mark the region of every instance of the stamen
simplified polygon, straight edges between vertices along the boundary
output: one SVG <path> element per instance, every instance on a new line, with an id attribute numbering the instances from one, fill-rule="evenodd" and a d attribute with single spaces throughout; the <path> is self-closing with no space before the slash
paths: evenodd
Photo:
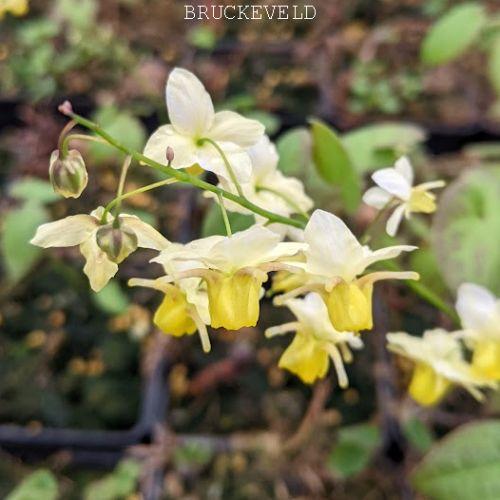
<path id="1" fill-rule="evenodd" d="M 351 363 L 353 359 L 352 353 L 347 344 L 342 342 L 338 344 L 343 359 L 345 363 Z"/>
<path id="2" fill-rule="evenodd" d="M 308 284 L 310 285 L 305 285 L 297 288 L 289 292 L 275 297 L 272 304 L 279 306 L 284 304 L 288 300 L 296 297 L 302 294 L 309 292 L 319 292 L 322 290 L 322 286 L 317 284 Z"/>
<path id="3" fill-rule="evenodd" d="M 381 271 L 368 274 L 363 276 L 357 280 L 357 284 L 361 287 L 367 284 L 371 284 L 377 281 L 389 279 L 412 280 L 419 280 L 420 277 L 418 273 L 410 271 L 406 272 Z"/>
<path id="4" fill-rule="evenodd" d="M 265 330 L 265 337 L 268 338 L 272 338 L 272 337 L 292 332 L 297 330 L 300 326 L 300 322 L 291 322 L 277 326 L 271 327 Z"/>
<path id="5" fill-rule="evenodd" d="M 340 387 L 344 388 L 348 387 L 348 379 L 342 359 L 340 354 L 338 350 L 335 345 L 329 344 L 327 347 L 328 352 L 333 362 L 337 375 Z"/>
<path id="6" fill-rule="evenodd" d="M 155 289 L 161 291 L 166 294 L 171 286 L 173 279 L 169 276 L 165 276 L 156 279 L 152 279 L 132 278 L 128 280 L 128 286 L 133 287 L 143 287 Z"/>
<path id="7" fill-rule="evenodd" d="M 190 314 L 197 327 L 203 351 L 207 353 L 211 351 L 211 343 L 209 338 L 207 329 L 205 324 L 202 320 L 194 306 L 190 306 L 189 309 Z"/>

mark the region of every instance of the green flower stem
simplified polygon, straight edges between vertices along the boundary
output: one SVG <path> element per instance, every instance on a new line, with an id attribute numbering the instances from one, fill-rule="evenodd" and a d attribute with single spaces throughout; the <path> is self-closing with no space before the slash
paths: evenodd
<path id="1" fill-rule="evenodd" d="M 232 181 L 236 188 L 237 192 L 239 196 L 244 197 L 242 189 L 231 165 L 223 151 L 217 143 L 211 139 L 207 138 L 203 138 L 199 140 L 201 144 L 206 143 L 204 142 L 211 144 L 217 151 L 223 160 L 226 168 Z"/>
<path id="2" fill-rule="evenodd" d="M 307 222 L 309 219 L 309 215 L 298 206 L 295 202 L 285 195 L 276 190 L 271 188 L 261 187 L 257 187 L 256 190 L 257 192 L 262 191 L 268 192 L 273 194 L 279 197 L 285 201 L 295 212 L 303 217 Z"/>
<path id="3" fill-rule="evenodd" d="M 60 154 L 60 158 L 63 159 L 67 157 L 69 151 L 68 142 L 68 133 L 77 125 L 77 121 L 72 120 L 67 123 L 60 133 L 58 143 L 58 147 Z"/>
<path id="4" fill-rule="evenodd" d="M 232 232 L 231 228 L 226 209 L 224 205 L 224 201 L 222 196 L 219 192 L 217 195 L 219 200 L 219 205 L 222 215 L 227 235 L 227 236 L 231 236 Z"/>
<path id="5" fill-rule="evenodd" d="M 118 228 L 119 222 L 119 216 L 121 207 L 122 197 L 128 170 L 131 164 L 132 158 L 129 154 L 125 159 L 122 165 L 118 187 L 116 196 L 117 202 L 115 205 L 115 216 L 114 223 Z"/>
<path id="6" fill-rule="evenodd" d="M 305 228 L 305 222 L 282 216 L 264 209 L 252 203 L 243 196 L 236 195 L 203 180 L 184 171 L 177 170 L 167 165 L 163 165 L 124 145 L 110 135 L 97 124 L 71 111 L 65 110 L 63 112 L 70 118 L 79 124 L 94 132 L 105 140 L 111 145 L 117 149 L 129 155 L 135 160 L 163 173 L 180 182 L 190 184 L 203 190 L 212 192 L 238 204 L 243 207 L 257 214 L 262 216 L 272 222 L 280 223 L 303 229 Z"/>
<path id="7" fill-rule="evenodd" d="M 103 138 L 97 137 L 89 135 L 81 134 L 67 134 L 64 138 L 60 147 L 61 150 L 68 152 L 69 148 L 69 142 L 73 140 L 80 140 L 94 142 L 104 144 L 109 144 Z"/>
<path id="8" fill-rule="evenodd" d="M 117 197 L 107 204 L 104 210 L 101 220 L 101 224 L 105 224 L 107 219 L 107 215 L 117 204 L 121 203 L 121 201 L 138 194 L 177 182 L 177 180 L 175 179 L 170 178 L 147 185 L 141 187 L 123 194 Z"/>
<path id="9" fill-rule="evenodd" d="M 422 282 L 413 280 L 407 280 L 406 282 L 409 288 L 423 299 L 450 317 L 458 327 L 460 324 L 460 320 L 454 308 L 448 304 L 435 292 Z M 398 264 L 392 261 L 386 261 L 383 265 L 384 269 L 394 271 L 402 271 Z"/>

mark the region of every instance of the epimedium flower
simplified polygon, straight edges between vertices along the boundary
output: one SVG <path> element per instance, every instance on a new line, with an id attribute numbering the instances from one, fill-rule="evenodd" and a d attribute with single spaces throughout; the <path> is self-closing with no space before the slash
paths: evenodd
<path id="1" fill-rule="evenodd" d="M 472 350 L 472 368 L 476 374 L 490 380 L 500 380 L 500 299 L 496 298 L 490 291 L 483 287 L 472 283 L 464 283 L 459 286 L 457 296 L 456 308 L 462 323 L 464 340 Z"/>
<path id="2" fill-rule="evenodd" d="M 81 253 L 86 261 L 83 271 L 89 279 L 91 288 L 98 293 L 117 272 L 118 267 L 98 245 L 97 236 L 99 230 L 103 227 L 100 222 L 104 211 L 104 207 L 99 207 L 89 215 L 83 214 L 69 216 L 60 220 L 40 225 L 30 243 L 44 248 L 55 247 L 69 247 L 78 245 Z M 119 219 L 121 227 L 135 234 L 137 241 L 137 246 L 161 251 L 170 243 L 160 233 L 137 217 L 125 214 L 120 214 Z M 107 218 L 108 225 L 113 221 L 113 217 L 108 213 Z"/>
<path id="3" fill-rule="evenodd" d="M 268 271 L 291 267 L 278 261 L 283 258 L 298 253 L 303 247 L 302 243 L 280 242 L 280 236 L 261 226 L 257 225 L 228 237 L 216 236 L 193 241 L 177 254 L 168 249 L 152 260 L 164 265 L 171 260 L 199 262 L 198 266 L 166 279 L 166 281 L 197 277 L 203 279 L 206 285 L 211 326 L 215 328 L 223 327 L 229 330 L 237 330 L 243 327 L 255 326 L 259 317 L 261 290 L 262 285 L 267 279 Z"/>
<path id="4" fill-rule="evenodd" d="M 137 278 L 129 279 L 129 286 L 141 286 L 155 289 L 164 293 L 163 298 L 153 317 L 154 324 L 164 333 L 176 337 L 193 334 L 198 331 L 204 352 L 209 352 L 211 348 L 206 325 L 210 325 L 210 317 L 208 305 L 208 297 L 205 283 L 197 277 L 178 279 L 178 274 L 200 267 L 200 261 L 176 260 L 177 256 L 188 254 L 193 244 L 182 245 L 175 243 L 163 251 L 162 259 L 153 259 L 162 263 L 166 276 L 154 280 Z M 206 245 L 211 245 L 210 237 L 205 240 Z"/>
<path id="5" fill-rule="evenodd" d="M 439 403 L 452 387 L 456 385 L 463 387 L 478 400 L 484 398 L 479 388 L 490 387 L 495 387 L 495 384 L 477 376 L 465 360 L 461 343 L 457 334 L 448 332 L 442 329 L 435 329 L 424 332 L 423 337 L 412 336 L 404 332 L 392 333 L 387 334 L 388 349 L 397 354 L 410 360 L 414 363 L 413 373 L 408 390 L 410 395 L 415 401 L 424 406 L 430 406 Z"/>
<path id="6" fill-rule="evenodd" d="M 365 203 L 377 209 L 395 207 L 386 224 L 386 231 L 391 236 L 395 235 L 403 217 L 409 218 L 412 213 L 433 213 L 436 209 L 435 195 L 429 190 L 443 187 L 446 183 L 441 180 L 428 182 L 413 186 L 414 176 L 413 168 L 408 158 L 402 157 L 395 164 L 394 168 L 386 168 L 378 170 L 372 175 L 372 179 L 378 185 L 367 190 L 363 197 Z"/>
<path id="7" fill-rule="evenodd" d="M 257 142 L 264 133 L 264 127 L 258 122 L 244 117 L 232 111 L 222 111 L 215 113 L 211 98 L 198 78 L 190 72 L 181 68 L 176 68 L 170 73 L 166 87 L 166 102 L 171 124 L 159 127 L 148 140 L 144 150 L 144 155 L 160 163 L 164 163 L 167 146 L 175 152 L 171 165 L 175 169 L 189 168 L 196 166 L 216 174 L 219 178 L 230 180 L 231 176 L 219 151 L 210 141 L 214 141 L 227 158 L 238 181 L 244 182 L 250 179 L 252 167 L 250 159 L 246 150 Z"/>
<path id="8" fill-rule="evenodd" d="M 397 257 L 402 251 L 413 251 L 418 247 L 406 245 L 393 246 L 373 251 L 367 246 L 362 246 L 341 219 L 330 213 L 319 209 L 314 211 L 304 231 L 305 248 L 304 252 L 305 262 L 294 262 L 294 266 L 302 268 L 307 273 L 307 282 L 302 286 L 275 298 L 275 303 L 281 303 L 291 297 L 309 291 L 316 291 L 323 297 L 333 326 L 338 331 L 348 331 L 357 332 L 371 329 L 373 325 L 372 312 L 372 295 L 374 282 L 387 279 L 418 279 L 418 274 L 414 272 L 396 272 L 382 271 L 363 274 L 368 266 L 376 262 Z"/>
<path id="9" fill-rule="evenodd" d="M 352 332 L 337 332 L 330 322 L 327 309 L 320 295 L 313 293 L 309 293 L 302 299 L 290 299 L 284 303 L 296 317 L 297 321 L 269 328 L 264 332 L 267 338 L 295 331 L 294 339 L 282 355 L 279 361 L 279 367 L 288 370 L 298 376 L 305 383 L 312 384 L 316 379 L 325 377 L 328 371 L 331 359 L 335 368 L 340 387 L 344 388 L 348 386 L 348 381 L 343 362 L 352 362 L 352 355 L 350 348 L 360 349 L 363 345 L 361 339 Z"/>

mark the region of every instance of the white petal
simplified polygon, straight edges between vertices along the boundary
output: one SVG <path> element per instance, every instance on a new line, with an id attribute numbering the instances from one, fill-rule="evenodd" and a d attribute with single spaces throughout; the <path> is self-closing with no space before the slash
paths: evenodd
<path id="1" fill-rule="evenodd" d="M 391 194 L 403 200 L 408 200 L 411 193 L 411 186 L 405 178 L 393 168 L 386 168 L 376 171 L 372 176 L 373 181 L 382 188 Z"/>
<path id="2" fill-rule="evenodd" d="M 218 142 L 219 147 L 222 149 L 237 179 L 241 184 L 249 181 L 251 177 L 252 167 L 248 153 L 240 147 L 233 143 L 225 142 Z M 231 176 L 221 156 L 214 146 L 208 143 L 206 143 L 198 149 L 198 162 L 202 169 L 215 173 L 220 178 L 231 183 Z"/>
<path id="3" fill-rule="evenodd" d="M 386 260 L 394 258 L 398 256 L 403 252 L 408 252 L 416 250 L 419 247 L 408 245 L 396 245 L 376 250 L 376 251 L 367 250 L 366 257 L 362 260 L 365 268 L 374 263 L 379 261 Z"/>
<path id="4" fill-rule="evenodd" d="M 148 248 L 160 251 L 164 249 L 169 245 L 169 241 L 165 238 L 156 230 L 148 224 L 137 217 L 124 214 L 120 216 L 120 218 L 125 226 L 133 230 L 138 239 L 138 246 L 144 248 Z"/>
<path id="5" fill-rule="evenodd" d="M 166 97 L 167 105 L 170 121 L 177 132 L 197 138 L 201 138 L 212 127 L 214 120 L 214 110 L 211 98 L 198 78 L 190 72 L 181 68 L 175 68 L 170 74 L 167 82 L 166 91 Z"/>
<path id="6" fill-rule="evenodd" d="M 319 294 L 315 293 L 309 293 L 302 299 L 290 299 L 284 304 L 289 308 L 299 321 L 303 327 L 314 333 L 321 334 L 329 333 L 336 334 L 329 318 L 326 306 Z"/>
<path id="7" fill-rule="evenodd" d="M 384 208 L 392 198 L 392 195 L 383 189 L 379 187 L 372 187 L 365 192 L 363 196 L 363 202 L 370 206 L 380 210 Z"/>
<path id="8" fill-rule="evenodd" d="M 482 330 L 488 327 L 496 318 L 498 311 L 497 298 L 488 290 L 481 286 L 470 283 L 464 283 L 459 286 L 457 297 L 456 308 L 461 320 L 463 326 L 468 329 L 475 330 Z"/>
<path id="9" fill-rule="evenodd" d="M 89 279 L 91 288 L 96 292 L 100 291 L 118 271 L 118 265 L 109 260 L 104 252 L 98 247 L 95 237 L 94 235 L 80 245 L 80 250 L 86 261 L 83 271 Z"/>
<path id="10" fill-rule="evenodd" d="M 404 156 L 397 160 L 394 167 L 397 172 L 402 175 L 410 186 L 413 186 L 414 176 L 413 168 L 409 160 L 406 156 Z"/>
<path id="11" fill-rule="evenodd" d="M 276 147 L 272 144 L 267 135 L 264 135 L 254 146 L 250 148 L 248 152 L 252 163 L 252 175 L 257 185 L 268 175 L 276 171 L 279 159 Z"/>
<path id="12" fill-rule="evenodd" d="M 310 245 L 306 252 L 307 264 L 307 271 L 312 274 L 316 274 L 329 277 L 340 277 L 348 281 L 355 277 L 355 270 L 353 266 L 364 257 L 363 248 L 355 237 L 341 219 L 325 211 L 319 209 L 314 211 L 306 227 L 304 234 L 305 241 Z"/>
<path id="13" fill-rule="evenodd" d="M 146 144 L 143 155 L 163 165 L 167 164 L 166 155 L 167 147 L 171 147 L 174 152 L 174 158 L 172 163 L 172 167 L 177 169 L 186 168 L 192 166 L 198 162 L 196 142 L 191 137 L 180 134 L 170 125 L 165 125 L 160 127 L 151 135 Z"/>
<path id="14" fill-rule="evenodd" d="M 77 245 L 89 238 L 93 231 L 95 231 L 98 225 L 98 221 L 93 216 L 81 214 L 67 217 L 57 221 L 44 224 L 38 227 L 35 235 L 30 243 L 44 248 L 55 247 L 68 247 Z"/>
<path id="15" fill-rule="evenodd" d="M 235 112 L 231 111 L 221 111 L 215 114 L 215 118 L 212 126 L 207 133 L 208 137 L 217 142 L 231 142 L 243 148 L 248 148 L 256 144 L 263 135 L 265 130 L 264 126 L 258 121 L 246 118 Z"/>
<path id="16" fill-rule="evenodd" d="M 386 225 L 386 229 L 387 233 L 391 236 L 395 236 L 399 227 L 405 211 L 405 204 L 401 204 L 396 208 L 388 219 Z"/>

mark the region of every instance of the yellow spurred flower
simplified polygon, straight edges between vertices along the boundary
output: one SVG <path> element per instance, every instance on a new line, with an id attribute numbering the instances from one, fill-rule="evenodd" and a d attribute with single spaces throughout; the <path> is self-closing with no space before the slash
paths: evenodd
<path id="1" fill-rule="evenodd" d="M 461 320 L 464 329 L 463 336 L 467 344 L 473 350 L 472 366 L 475 373 L 490 380 L 500 380 L 500 301 L 486 288 L 470 283 L 463 283 L 458 289 L 456 308 Z"/>
<path id="2" fill-rule="evenodd" d="M 483 396 L 479 389 L 486 387 L 495 387 L 495 384 L 475 374 L 470 365 L 465 360 L 458 333 L 449 333 L 442 329 L 436 329 L 424 332 L 423 337 L 417 337 L 402 333 L 391 333 L 387 335 L 388 349 L 414 362 L 414 367 L 411 381 L 409 387 L 409 394 L 415 401 L 424 406 L 430 406 L 439 403 L 453 386 L 462 386 L 472 394 L 476 399 L 481 400 Z"/>
<path id="3" fill-rule="evenodd" d="M 290 299 L 285 303 L 295 315 L 298 321 L 270 328 L 266 332 L 267 338 L 293 331 L 296 332 L 293 341 L 284 352 L 279 361 L 279 367 L 286 369 L 300 377 L 303 382 L 310 384 L 327 374 L 331 359 L 335 367 L 340 386 L 345 388 L 348 384 L 348 380 L 343 363 L 351 361 L 352 355 L 349 347 L 361 348 L 363 344 L 359 337 L 350 332 L 339 332 L 334 329 L 329 319 L 327 309 L 321 297 L 315 293 L 310 293 L 303 299 Z"/>
<path id="4" fill-rule="evenodd" d="M 413 272 L 377 272 L 361 275 L 368 266 L 378 261 L 394 258 L 404 251 L 412 251 L 417 247 L 405 245 L 394 246 L 372 251 L 369 247 L 361 245 L 353 234 L 339 218 L 322 210 L 315 210 L 304 231 L 304 239 L 306 246 L 304 250 L 305 262 L 295 261 L 292 266 L 302 268 L 306 274 L 302 278 L 306 284 L 281 296 L 276 297 L 275 302 L 279 304 L 292 297 L 308 291 L 315 291 L 321 295 L 326 303 L 330 319 L 334 328 L 338 331 L 348 331 L 357 332 L 372 328 L 372 296 L 373 284 L 377 281 L 387 279 L 418 279 L 418 274 Z"/>
<path id="5" fill-rule="evenodd" d="M 407 157 L 403 157 L 398 160 L 393 168 L 385 168 L 375 172 L 372 177 L 377 186 L 369 189 L 363 196 L 363 202 L 380 210 L 387 207 L 396 207 L 387 222 L 386 230 L 389 235 L 395 235 L 403 217 L 408 219 L 412 213 L 433 213 L 436 209 L 436 196 L 429 190 L 442 187 L 446 184 L 441 180 L 424 183 L 413 187 L 414 174 L 412 166 Z"/>

